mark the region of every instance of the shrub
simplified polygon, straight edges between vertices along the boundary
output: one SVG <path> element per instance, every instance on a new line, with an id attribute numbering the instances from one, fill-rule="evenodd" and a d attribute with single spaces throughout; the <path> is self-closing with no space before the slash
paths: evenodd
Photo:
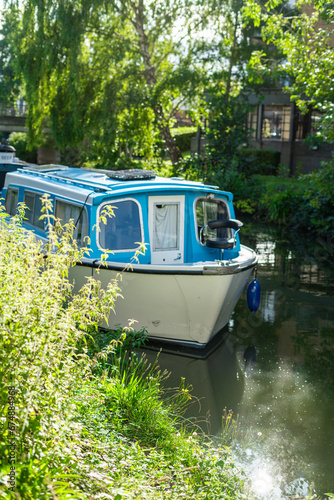
<path id="1" fill-rule="evenodd" d="M 243 484 L 229 449 L 222 445 L 215 445 L 208 439 L 201 443 L 195 435 L 187 433 L 179 427 L 183 404 L 189 400 L 189 391 L 183 385 L 173 398 L 162 399 L 161 383 L 166 374 L 160 374 L 156 366 L 150 367 L 139 359 L 128 360 L 127 354 L 118 349 L 125 336 L 108 342 L 97 335 L 97 324 L 108 315 L 118 293 L 118 284 L 114 280 L 106 290 L 101 290 L 99 282 L 92 279 L 74 296 L 68 278 L 68 269 L 86 253 L 85 249 L 79 250 L 72 238 L 74 224 L 50 228 L 48 242 L 43 248 L 32 233 L 22 229 L 23 208 L 19 208 L 18 215 L 9 221 L 0 206 L 0 289 L 2 298 L 0 308 L 0 398 L 5 404 L 0 405 L 0 418 L 2 429 L 0 436 L 0 498 L 20 500 L 42 500 L 50 498 L 61 500 L 98 498 L 120 500 L 127 498 L 164 499 L 227 499 L 243 497 Z"/>
<path id="2" fill-rule="evenodd" d="M 179 128 L 175 128 L 171 129 L 171 133 L 175 140 L 177 146 L 180 150 L 181 152 L 185 152 L 190 150 L 190 146 L 191 138 L 196 134 L 197 128 L 195 127 L 177 127 Z"/>
<path id="3" fill-rule="evenodd" d="M 11 448 L 20 458 L 16 464 L 16 493 L 25 499 L 47 498 L 50 494 L 50 488 L 55 488 L 60 473 L 55 466 L 50 474 L 50 463 L 58 464 L 64 460 L 64 447 L 68 447 L 68 455 L 71 456 L 71 445 L 68 440 L 69 434 L 76 436 L 81 429 L 69 425 L 75 409 L 69 402 L 71 396 L 82 384 L 82 379 L 89 375 L 90 361 L 84 349 L 78 347 L 88 331 L 95 332 L 98 323 L 107 316 L 118 293 L 117 282 L 112 282 L 107 290 L 101 290 L 98 281 L 89 280 L 76 296 L 71 295 L 71 286 L 67 277 L 69 267 L 77 262 L 85 251 L 79 250 L 72 239 L 73 225 L 69 224 L 59 236 L 56 229 L 51 228 L 49 232 L 49 242 L 43 249 L 41 243 L 36 241 L 34 235 L 20 227 L 24 212 L 22 206 L 16 216 L 7 222 L 2 206 L 0 209 L 0 289 L 2 298 L 0 312 L 0 393 L 2 401 L 15 401 L 15 411 L 8 413 L 8 404 L 0 406 L 0 417 L 2 424 L 9 423 L 0 437 L 1 459 L 1 484 L 9 485 L 8 475 L 11 466 L 10 453 Z"/>
<path id="4" fill-rule="evenodd" d="M 239 171 L 244 173 L 248 177 L 249 177 L 255 174 L 268 175 L 275 175 L 278 169 L 280 160 L 280 152 L 269 150 L 264 150 L 247 148 L 243 148 L 238 150 L 237 155 L 239 163 L 238 168 Z"/>
<path id="5" fill-rule="evenodd" d="M 26 161 L 32 163 L 37 163 L 37 147 L 30 147 L 28 141 L 28 137 L 26 133 L 22 132 L 12 132 L 10 135 L 8 140 L 10 145 L 14 147 L 16 151 L 15 156 L 21 160 Z"/>

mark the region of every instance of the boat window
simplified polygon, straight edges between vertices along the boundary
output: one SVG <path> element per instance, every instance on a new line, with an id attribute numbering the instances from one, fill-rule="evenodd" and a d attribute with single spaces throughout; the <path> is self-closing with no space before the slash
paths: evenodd
<path id="1" fill-rule="evenodd" d="M 17 213 L 18 193 L 18 189 L 8 188 L 7 191 L 6 195 L 5 204 L 6 212 L 11 215 L 15 215 Z"/>
<path id="2" fill-rule="evenodd" d="M 222 200 L 203 198 L 197 199 L 196 208 L 197 225 L 198 233 L 198 237 L 200 240 L 200 234 L 201 228 L 206 226 L 209 221 L 224 219 L 229 219 L 229 215 L 227 206 Z M 231 230 L 227 228 L 211 229 L 207 227 L 203 230 L 202 239 L 202 244 L 209 238 L 231 238 Z"/>
<path id="3" fill-rule="evenodd" d="M 41 193 L 24 192 L 24 202 L 27 207 L 25 213 L 25 218 L 27 223 L 32 225 L 37 228 L 44 230 L 44 220 L 40 218 L 42 214 L 42 206 Z"/>
<path id="4" fill-rule="evenodd" d="M 88 234 L 88 222 L 87 213 L 85 209 L 81 206 L 66 202 L 58 200 L 56 200 L 55 209 L 55 217 L 60 220 L 62 224 L 67 224 L 71 219 L 75 225 L 75 228 L 73 234 L 73 238 L 77 240 L 78 246 L 83 246 L 85 243 L 84 239 Z"/>
<path id="5" fill-rule="evenodd" d="M 179 234 L 179 205 L 176 203 L 170 203 L 162 204 L 156 203 L 155 205 L 153 227 L 154 234 L 153 245 L 154 250 L 164 250 L 179 249 L 179 244 L 178 238 Z"/>
<path id="6" fill-rule="evenodd" d="M 140 220 L 139 209 L 138 204 L 131 200 L 126 200 L 109 203 L 108 206 L 112 207 L 114 213 L 114 217 L 107 217 L 106 224 L 100 221 L 99 243 L 102 248 L 110 250 L 132 250 L 136 249 L 142 240 Z M 107 206 L 108 205 L 103 205 L 102 212 Z"/>

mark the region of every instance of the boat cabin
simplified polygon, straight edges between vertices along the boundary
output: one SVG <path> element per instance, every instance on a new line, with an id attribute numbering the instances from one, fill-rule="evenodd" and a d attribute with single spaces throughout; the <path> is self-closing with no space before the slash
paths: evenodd
<path id="1" fill-rule="evenodd" d="M 46 193 L 52 202 L 55 217 L 65 223 L 72 219 L 75 225 L 74 235 L 79 245 L 84 245 L 86 236 L 90 237 L 90 247 L 94 258 L 98 258 L 106 250 L 112 252 L 110 259 L 114 262 L 124 263 L 129 262 L 142 242 L 147 244 L 145 254 L 139 256 L 140 263 L 156 265 L 173 265 L 218 260 L 230 260 L 237 256 L 240 248 L 237 232 L 240 226 L 226 223 L 235 217 L 232 202 L 232 193 L 220 191 L 217 187 L 175 178 L 170 179 L 158 177 L 154 172 L 140 171 L 117 171 L 80 169 L 57 165 L 48 165 L 22 168 L 7 174 L 3 194 L 7 213 L 15 215 L 18 203 L 24 202 L 27 208 L 26 213 L 25 227 L 34 231 L 39 238 L 46 238 L 47 224 L 40 219 L 42 206 L 41 196 Z M 106 218 L 104 224 L 101 219 L 111 206 L 114 216 Z M 217 225 L 207 224 L 215 220 Z M 225 221 L 222 226 L 218 221 Z M 95 230 L 98 223 L 100 230 Z"/>

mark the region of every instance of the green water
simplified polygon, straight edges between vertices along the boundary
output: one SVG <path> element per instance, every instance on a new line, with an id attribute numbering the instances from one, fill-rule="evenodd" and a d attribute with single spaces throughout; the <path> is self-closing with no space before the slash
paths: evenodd
<path id="1" fill-rule="evenodd" d="M 288 498 L 294 495 L 306 496 L 311 489 L 320 496 L 327 492 L 334 492 L 334 265 L 334 241 L 322 238 L 311 241 L 296 235 L 289 239 L 280 237 L 275 231 L 263 231 L 255 237 L 248 237 L 250 246 L 256 247 L 259 257 L 258 276 L 262 291 L 260 310 L 254 317 L 248 312 L 244 296 L 237 306 L 230 324 L 231 339 L 239 364 L 245 366 L 244 351 L 251 344 L 256 349 L 256 361 L 246 366 L 244 391 L 235 411 L 239 412 L 241 425 L 245 428 L 249 425 L 260 438 L 254 449 L 237 447 L 253 479 L 254 489 L 266 499 Z"/>
<path id="2" fill-rule="evenodd" d="M 228 325 L 216 340 L 216 345 L 202 359 L 191 352 L 171 352 L 164 348 L 160 355 L 160 365 L 171 372 L 169 383 L 171 387 L 178 385 L 181 376 L 193 386 L 194 403 L 187 414 L 188 418 L 195 419 L 200 429 L 219 437 L 224 409 L 233 411 L 233 415 L 239 419 L 240 430 L 233 444 L 237 460 L 246 470 L 252 482 L 253 491 L 266 500 L 275 500 L 307 497 L 310 491 L 323 499 L 325 492 L 334 492 L 334 241 L 318 238 L 306 238 L 296 235 L 282 237 L 273 229 L 246 226 L 243 236 L 243 243 L 257 250 L 259 258 L 258 277 L 261 287 L 261 303 L 258 312 L 253 315 L 248 311 L 245 292 L 241 297 Z M 148 349 L 146 354 L 154 359 L 156 351 Z"/>

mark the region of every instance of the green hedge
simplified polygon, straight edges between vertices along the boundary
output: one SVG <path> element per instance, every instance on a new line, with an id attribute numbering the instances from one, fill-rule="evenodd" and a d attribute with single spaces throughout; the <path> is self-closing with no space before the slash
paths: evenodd
<path id="1" fill-rule="evenodd" d="M 270 150 L 254 149 L 249 148 L 239 149 L 237 156 L 239 161 L 238 170 L 244 173 L 247 177 L 253 175 L 257 174 L 266 175 L 276 175 L 280 161 L 280 152 Z"/>
<path id="2" fill-rule="evenodd" d="M 171 133 L 175 140 L 177 145 L 181 152 L 189 151 L 190 149 L 190 144 L 191 138 L 195 136 L 197 131 L 197 127 L 179 127 L 171 130 Z"/>

